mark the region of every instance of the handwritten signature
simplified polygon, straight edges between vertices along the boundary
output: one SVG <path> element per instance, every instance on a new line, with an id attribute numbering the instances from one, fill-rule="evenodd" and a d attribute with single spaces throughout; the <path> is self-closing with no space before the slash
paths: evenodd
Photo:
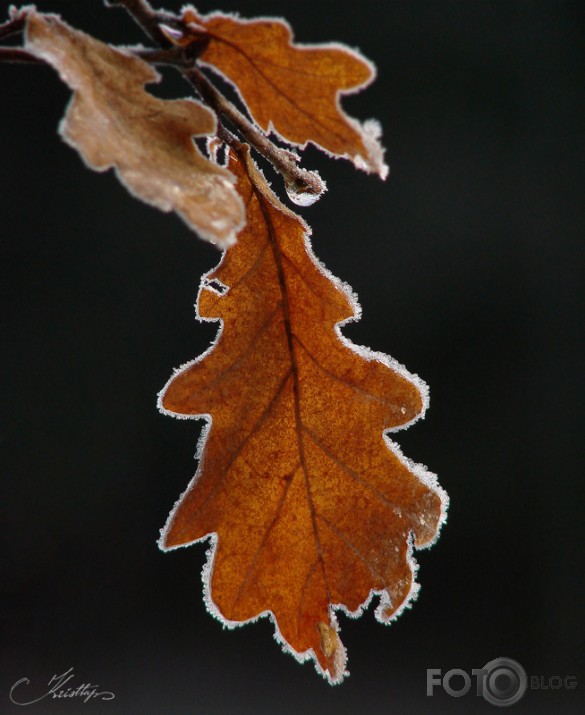
<path id="1" fill-rule="evenodd" d="M 10 691 L 10 699 L 14 704 L 23 706 L 37 703 L 49 697 L 55 698 L 80 698 L 86 702 L 93 699 L 110 700 L 115 698 L 114 692 L 103 690 L 99 690 L 100 685 L 93 685 L 89 683 L 84 683 L 76 687 L 72 685 L 66 686 L 75 676 L 72 666 L 65 672 L 59 675 L 55 674 L 49 681 L 48 686 L 50 688 L 38 697 L 31 700 L 21 701 L 20 695 L 24 688 L 30 684 L 30 679 L 25 677 L 14 683 Z"/>

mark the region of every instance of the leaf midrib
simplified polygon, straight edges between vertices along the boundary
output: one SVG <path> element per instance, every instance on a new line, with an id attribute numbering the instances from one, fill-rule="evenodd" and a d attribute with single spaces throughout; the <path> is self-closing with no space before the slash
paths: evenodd
<path id="1" fill-rule="evenodd" d="M 254 184 L 251 176 L 250 181 L 263 215 L 274 259 L 278 283 L 282 298 L 282 305 L 283 319 L 290 360 L 293 383 L 293 394 L 295 417 L 295 429 L 301 467 L 304 478 L 308 504 L 317 554 L 320 564 L 329 603 L 332 602 L 317 520 L 317 516 L 313 499 L 305 454 L 303 436 L 304 432 L 300 408 L 300 389 L 298 369 L 295 348 L 294 335 L 291 318 L 289 293 L 284 270 L 282 254 L 276 231 L 262 193 Z"/>

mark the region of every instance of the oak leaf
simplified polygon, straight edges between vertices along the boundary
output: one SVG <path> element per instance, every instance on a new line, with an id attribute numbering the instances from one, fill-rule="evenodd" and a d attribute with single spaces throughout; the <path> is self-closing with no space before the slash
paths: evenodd
<path id="1" fill-rule="evenodd" d="M 388 169 L 383 160 L 383 150 L 378 140 L 381 132 L 378 123 L 371 120 L 362 125 L 345 114 L 339 105 L 339 95 L 353 93 L 367 86 L 375 77 L 375 67 L 357 52 L 339 44 L 307 45 L 293 44 L 291 27 L 282 19 L 245 20 L 220 13 L 200 16 L 192 6 L 184 10 L 183 20 L 191 30 L 194 41 L 207 43 L 199 58 L 233 83 L 257 124 L 265 131 L 273 130 L 287 142 L 301 146 L 311 142 L 333 155 L 351 159 L 358 168 L 386 177 Z"/>
<path id="2" fill-rule="evenodd" d="M 53 66 L 75 93 L 60 127 L 63 139 L 80 152 L 89 167 L 102 172 L 114 166 L 120 179 L 132 194 L 165 211 L 175 210 L 200 236 L 223 247 L 232 243 L 245 221 L 245 211 L 230 172 L 205 158 L 196 146 L 192 138 L 215 134 L 217 124 L 215 114 L 194 100 L 165 101 L 154 97 L 144 90 L 144 84 L 158 81 L 160 77 L 148 64 L 127 52 L 115 49 L 67 25 L 55 16 L 30 12 L 28 16 L 25 49 Z"/>
<path id="3" fill-rule="evenodd" d="M 381 597 L 375 616 L 384 623 L 395 618 L 415 594 L 413 548 L 431 544 L 445 515 L 446 497 L 432 474 L 406 460 L 384 432 L 417 420 L 426 407 L 425 385 L 388 357 L 354 346 L 335 327 L 355 317 L 357 308 L 347 288 L 325 271 L 310 250 L 305 222 L 278 202 L 242 146 L 230 161 L 247 208 L 248 220 L 235 245 L 227 250 L 217 268 L 205 275 L 198 298 L 198 317 L 203 320 L 220 320 L 222 325 L 216 344 L 197 360 L 180 368 L 160 393 L 160 410 L 176 415 L 207 418 L 197 474 L 175 506 L 161 535 L 160 548 L 171 549 L 210 537 L 212 546 L 204 573 L 206 602 L 210 611 L 229 627 L 268 614 L 274 619 L 277 640 L 300 660 L 314 658 L 317 669 L 335 684 L 345 676 L 345 650 L 339 638 L 335 609 L 357 616 L 376 593 Z"/>

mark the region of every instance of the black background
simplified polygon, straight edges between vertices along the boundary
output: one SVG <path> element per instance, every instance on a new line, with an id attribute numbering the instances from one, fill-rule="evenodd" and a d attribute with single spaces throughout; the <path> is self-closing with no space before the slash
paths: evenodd
<path id="1" fill-rule="evenodd" d="M 0 64 L 0 155 L 2 400 L 0 408 L 2 571 L 0 712 L 22 712 L 8 698 L 11 684 L 25 676 L 32 680 L 26 695 L 41 695 L 50 677 L 74 666 L 76 685 L 89 681 L 115 693 L 113 702 L 44 701 L 27 709 L 32 713 L 163 713 L 203 715 L 230 713 L 489 713 L 494 707 L 471 693 L 456 700 L 438 689 L 433 699 L 426 696 L 426 668 L 479 668 L 498 655 L 517 659 L 531 676 L 577 676 L 577 690 L 528 691 L 513 713 L 582 713 L 584 704 L 583 476 L 583 162 L 585 151 L 585 5 L 581 2 L 498 1 L 302 2 L 200 2 L 199 10 L 240 10 L 242 15 L 281 14 L 290 19 L 299 42 L 339 41 L 360 49 L 379 66 L 378 82 L 343 104 L 352 115 L 380 119 L 392 175 L 386 183 L 308 149 L 303 164 L 320 170 L 331 190 L 318 204 L 301 212 L 314 228 L 313 249 L 335 275 L 350 283 L 360 296 L 364 318 L 344 331 L 353 341 L 391 354 L 431 385 L 431 407 L 426 420 L 397 436 L 405 454 L 435 471 L 452 498 L 449 519 L 435 548 L 419 553 L 421 593 L 413 608 L 388 629 L 375 621 L 371 609 L 357 622 L 339 616 L 352 677 L 333 689 L 307 664 L 300 666 L 272 640 L 273 626 L 266 620 L 229 632 L 205 612 L 201 597 L 202 545 L 164 555 L 154 543 L 169 511 L 195 470 L 193 456 L 201 422 L 173 420 L 156 412 L 155 396 L 175 367 L 203 352 L 215 335 L 215 326 L 195 323 L 193 307 L 201 274 L 218 261 L 216 249 L 196 239 L 176 217 L 165 215 L 130 198 L 112 175 L 91 173 L 55 133 L 70 93 L 49 68 Z M 143 37 L 123 12 L 94 2 L 40 1 L 39 8 L 58 11 L 71 23 L 111 42 L 134 43 Z M 161 96 L 185 96 L 189 88 L 169 74 L 168 88 L 153 90 Z"/>

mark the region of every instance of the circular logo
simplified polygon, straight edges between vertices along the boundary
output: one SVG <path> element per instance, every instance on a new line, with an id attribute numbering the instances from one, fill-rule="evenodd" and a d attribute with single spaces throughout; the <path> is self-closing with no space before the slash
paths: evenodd
<path id="1" fill-rule="evenodd" d="M 518 702 L 523 696 L 527 688 L 527 675 L 523 667 L 517 661 L 504 657 L 490 660 L 484 667 L 485 674 L 483 680 L 483 698 L 488 702 L 497 706 L 509 706 Z"/>

